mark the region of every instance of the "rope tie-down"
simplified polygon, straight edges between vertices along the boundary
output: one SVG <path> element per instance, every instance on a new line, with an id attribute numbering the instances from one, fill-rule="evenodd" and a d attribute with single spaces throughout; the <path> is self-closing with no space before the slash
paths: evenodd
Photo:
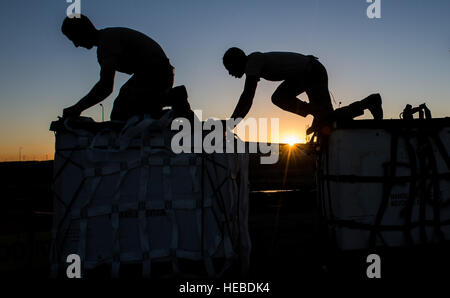
<path id="1" fill-rule="evenodd" d="M 385 120 L 381 122 L 362 120 L 337 124 L 330 137 L 322 142 L 318 163 L 318 197 L 323 217 L 327 226 L 330 238 L 334 240 L 339 248 L 345 250 L 373 248 L 377 246 L 411 246 L 420 244 L 439 243 L 450 239 L 450 162 L 448 153 L 450 149 L 449 135 L 450 131 L 450 118 L 440 119 L 402 120 Z"/>
<path id="2" fill-rule="evenodd" d="M 248 158 L 247 154 L 191 153 L 174 154 L 170 148 L 171 136 L 175 133 L 170 130 L 171 117 L 167 115 L 158 120 L 148 118 L 140 119 L 132 118 L 125 124 L 112 123 L 110 127 L 82 119 L 52 125 L 56 128 L 55 162 L 53 184 L 55 213 L 52 232 L 53 237 L 51 253 L 52 276 L 65 276 L 66 256 L 76 253 L 80 256 L 83 273 L 104 264 L 110 265 L 112 278 L 120 277 L 123 264 L 141 264 L 143 277 L 166 276 L 190 276 L 221 277 L 233 264 L 240 264 L 242 268 L 248 268 L 250 245 L 248 230 Z M 159 273 L 155 268 L 156 263 L 169 264 L 170 272 Z M 188 267 L 182 267 L 185 260 L 197 264 L 194 274 Z M 82 129 L 78 128 L 78 122 L 82 122 Z"/>

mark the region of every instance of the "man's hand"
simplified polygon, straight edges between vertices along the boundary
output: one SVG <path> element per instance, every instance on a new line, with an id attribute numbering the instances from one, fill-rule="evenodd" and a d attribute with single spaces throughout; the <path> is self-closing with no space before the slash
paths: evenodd
<path id="1" fill-rule="evenodd" d="M 81 112 L 76 106 L 72 106 L 63 110 L 63 118 L 74 117 L 79 117 L 81 113 Z"/>
<path id="2" fill-rule="evenodd" d="M 252 105 L 253 100 L 256 90 L 259 79 L 258 77 L 246 77 L 245 86 L 244 84 L 244 89 L 240 97 L 237 105 L 231 117 L 232 118 L 234 119 L 241 118 L 243 119 L 248 113 Z"/>
<path id="3" fill-rule="evenodd" d="M 228 131 L 233 132 L 234 129 L 235 128 L 230 126 L 229 128 L 227 125 L 227 120 L 220 120 L 221 122 L 224 133 L 225 135 L 227 132 Z"/>
<path id="4" fill-rule="evenodd" d="M 113 90 L 115 71 L 113 68 L 107 65 L 105 66 L 102 65 L 100 76 L 100 79 L 87 95 L 84 97 L 74 105 L 63 110 L 63 117 L 78 117 L 85 110 L 97 104 L 103 100 L 111 94 Z"/>

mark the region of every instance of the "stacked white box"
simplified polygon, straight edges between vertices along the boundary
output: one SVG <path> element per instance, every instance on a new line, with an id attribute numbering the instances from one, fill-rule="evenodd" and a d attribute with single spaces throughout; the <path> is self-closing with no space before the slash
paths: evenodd
<path id="1" fill-rule="evenodd" d="M 121 264 L 142 263 L 143 275 L 150 276 L 152 263 L 158 261 L 170 261 L 175 274 L 179 269 L 177 263 L 180 259 L 202 261 L 209 276 L 219 276 L 233 260 L 239 259 L 244 269 L 249 266 L 250 240 L 248 232 L 248 155 L 219 153 L 207 154 L 183 153 L 174 155 L 170 146 L 174 132 L 170 130 L 171 117 L 164 117 L 159 120 L 147 118 L 140 121 L 132 119 L 120 130 L 104 127 L 100 130 L 75 129 L 67 122 L 56 133 L 54 173 L 55 213 L 53 231 L 52 259 L 55 266 L 65 264 L 66 256 L 74 253 L 80 255 L 83 269 L 88 269 L 104 263 L 111 264 L 113 276 L 118 276 Z M 226 259 L 225 265 L 220 269 L 213 265 L 214 258 Z"/>
<path id="2" fill-rule="evenodd" d="M 343 250 L 364 249 L 376 246 L 397 246 L 435 243 L 450 239 L 450 176 L 449 160 L 450 144 L 450 120 L 446 118 L 442 119 L 406 121 L 400 120 L 386 120 L 378 122 L 366 120 L 345 123 L 333 130 L 328 140 L 328 146 L 324 146 L 318 165 L 318 195 L 322 208 L 322 212 L 328 224 L 329 230 L 336 240 L 338 247 Z"/>

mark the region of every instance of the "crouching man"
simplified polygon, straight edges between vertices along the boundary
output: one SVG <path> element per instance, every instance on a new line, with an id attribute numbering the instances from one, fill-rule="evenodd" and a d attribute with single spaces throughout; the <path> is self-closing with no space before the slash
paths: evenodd
<path id="1" fill-rule="evenodd" d="M 120 120 L 124 121 L 134 115 L 147 114 L 154 118 L 160 118 L 166 99 L 173 85 L 174 79 L 173 68 L 160 45 L 152 39 L 144 34 L 128 28 L 107 28 L 98 30 L 85 15 L 78 18 L 65 18 L 61 29 L 64 35 L 74 43 L 75 47 L 83 47 L 87 49 L 97 48 L 97 57 L 101 68 L 100 73 L 100 78 L 91 91 L 74 105 L 63 110 L 63 117 L 79 116 L 85 110 L 99 103 L 109 96 L 113 91 L 115 71 L 133 75 L 121 88 L 119 94 L 116 99 L 110 116 L 111 120 Z"/>
<path id="2" fill-rule="evenodd" d="M 246 55 L 241 49 L 233 47 L 227 50 L 223 57 L 223 63 L 230 75 L 240 79 L 245 73 L 246 77 L 244 89 L 231 118 L 244 118 L 250 110 L 258 82 L 261 78 L 271 81 L 282 81 L 272 96 L 272 102 L 282 109 L 302 116 L 313 115 L 314 121 L 307 133 L 319 132 L 325 128 L 333 121 L 343 119 L 352 119 L 363 114 L 365 109 L 369 110 L 375 119 L 383 119 L 383 113 L 380 94 L 373 94 L 362 100 L 353 103 L 348 106 L 333 110 L 328 87 L 328 76 L 325 67 L 314 56 L 288 52 L 256 52 Z M 304 102 L 296 97 L 305 91 L 310 102 Z"/>

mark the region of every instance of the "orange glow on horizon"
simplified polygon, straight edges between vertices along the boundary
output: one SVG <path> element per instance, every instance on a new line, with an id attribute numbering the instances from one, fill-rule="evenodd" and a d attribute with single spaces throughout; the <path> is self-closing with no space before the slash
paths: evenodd
<path id="1" fill-rule="evenodd" d="M 282 139 L 282 143 L 286 143 L 292 146 L 299 143 L 304 143 L 304 141 L 301 137 L 293 135 L 288 135 L 290 136 L 287 136 Z"/>

